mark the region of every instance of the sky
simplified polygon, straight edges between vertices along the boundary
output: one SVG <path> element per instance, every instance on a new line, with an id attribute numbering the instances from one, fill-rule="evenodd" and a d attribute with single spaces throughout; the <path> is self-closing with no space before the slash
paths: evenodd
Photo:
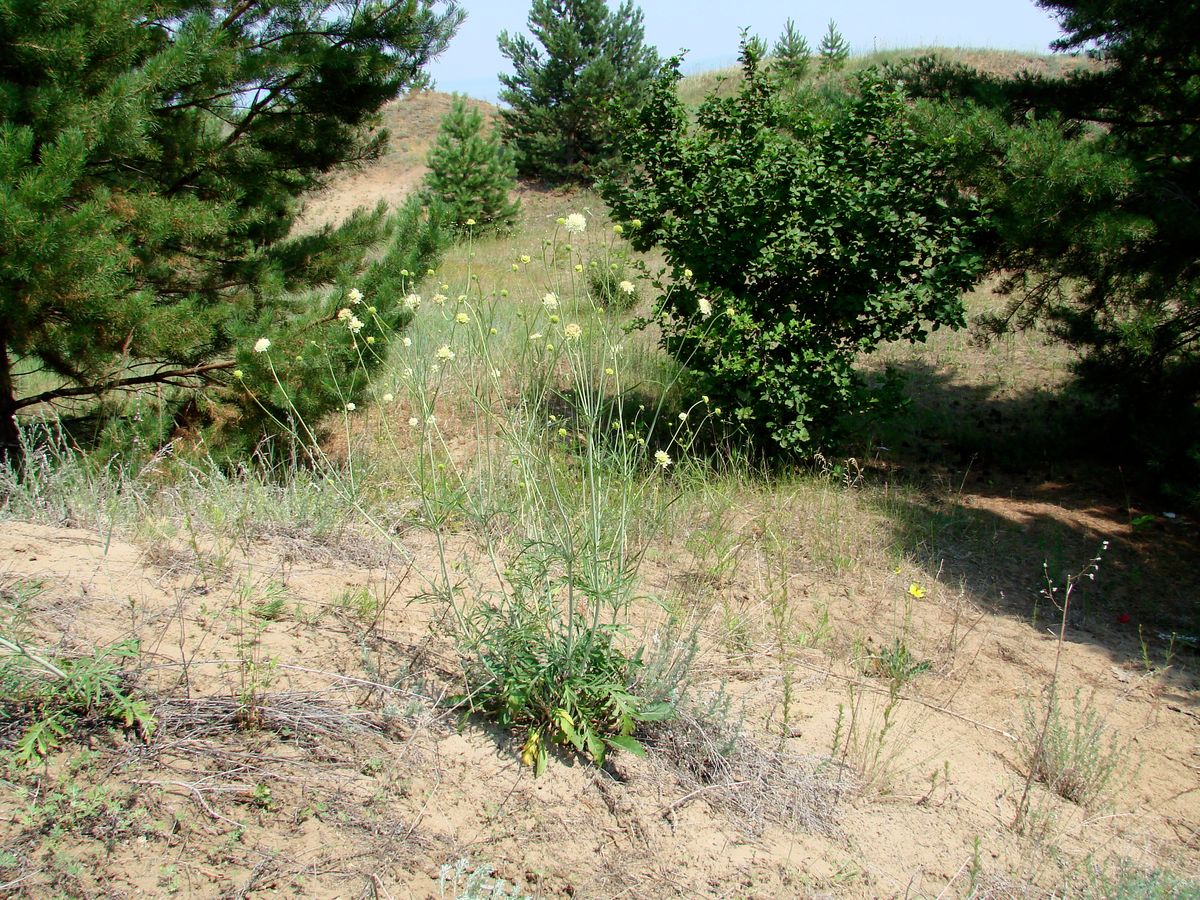
<path id="1" fill-rule="evenodd" d="M 773 44 L 789 16 L 815 49 L 832 16 L 854 52 L 933 45 L 1045 52 L 1060 32 L 1053 17 L 1029 0 L 845 0 L 826 5 L 766 0 L 645 0 L 639 4 L 643 12 L 647 43 L 657 47 L 664 58 L 685 49 L 684 74 L 731 65 L 736 59 L 740 28 L 747 28 Z M 429 68 L 439 90 L 459 92 L 494 102 L 500 87 L 496 73 L 513 71 L 500 52 L 496 40 L 500 31 L 524 31 L 531 0 L 459 0 L 468 17 L 446 52 Z M 609 7 L 616 8 L 619 0 L 609 0 Z"/>

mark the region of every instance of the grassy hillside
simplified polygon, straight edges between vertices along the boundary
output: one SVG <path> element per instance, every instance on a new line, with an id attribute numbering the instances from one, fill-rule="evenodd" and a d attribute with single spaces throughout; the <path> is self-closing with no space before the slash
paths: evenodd
<path id="1" fill-rule="evenodd" d="M 628 271 L 634 295 L 603 293 L 598 276 L 627 250 L 597 195 L 523 185 L 519 230 L 453 247 L 437 271 L 416 276 L 419 310 L 361 403 L 327 420 L 321 445 L 289 460 L 218 466 L 194 440 L 94 455 L 28 423 L 36 450 L 25 473 L 0 475 L 0 768 L 0 893 L 13 896 L 380 897 L 1197 897 L 1200 860 L 1197 522 L 1131 492 L 1124 474 L 1068 440 L 1074 415 L 1058 398 L 1070 358 L 1035 331 L 983 346 L 968 332 L 938 331 L 926 345 L 890 345 L 877 356 L 910 375 L 910 407 L 859 445 L 801 466 L 761 470 L 738 448 L 708 452 L 704 423 L 722 412 L 683 394 L 653 331 L 628 328 L 655 300 L 653 284 Z M 555 747 L 535 780 L 529 729 L 498 727 L 496 707 L 455 705 L 466 689 L 490 697 L 502 674 L 533 692 L 562 659 L 543 649 L 558 636 L 574 649 L 610 646 L 572 640 L 587 623 L 600 623 L 615 648 L 644 653 L 632 689 L 678 701 L 677 717 L 631 730 L 648 752 L 615 751 L 596 769 L 570 743 Z M 421 93 L 387 109 L 392 149 L 380 164 L 347 174 L 313 205 L 314 221 L 411 190 L 447 97 Z M 155 729 L 124 721 L 114 697 L 143 701 Z M 131 396 L 130 419 L 161 413 L 157 396 Z M 30 729 L 51 719 L 47 740 L 45 760 L 32 751 Z M 986 286 L 967 299 L 973 315 L 996 307 Z M 363 308 L 402 297 L 363 297 Z"/>
<path id="2" fill-rule="evenodd" d="M 844 78 L 865 68 L 931 55 L 948 62 L 967 65 L 986 73 L 1007 77 L 1022 72 L 1055 76 L 1078 67 L 1094 65 L 1094 62 L 1084 57 L 1058 54 L 1034 54 L 1003 50 L 941 47 L 932 46 L 880 51 L 851 57 L 842 71 L 833 77 Z M 688 105 L 697 105 L 714 90 L 721 96 L 730 96 L 735 93 L 741 78 L 740 66 L 731 67 L 685 76 L 679 84 L 679 95 Z M 814 57 L 812 69 L 814 78 L 819 63 Z"/>

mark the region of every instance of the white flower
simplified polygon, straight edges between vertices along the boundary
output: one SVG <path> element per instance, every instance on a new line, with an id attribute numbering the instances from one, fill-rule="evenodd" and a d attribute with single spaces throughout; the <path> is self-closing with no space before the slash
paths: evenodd
<path id="1" fill-rule="evenodd" d="M 565 218 L 564 227 L 569 234 L 580 234 L 584 232 L 586 228 L 586 219 L 581 213 L 571 213 Z"/>
<path id="2" fill-rule="evenodd" d="M 389 392 L 382 394 L 382 402 L 386 403 L 390 403 L 394 401 L 394 395 Z"/>
<path id="3" fill-rule="evenodd" d="M 271 347 L 271 342 L 267 337 L 259 338 L 254 345 L 254 351 L 257 353 L 261 353 L 266 351 Z"/>
<path id="4" fill-rule="evenodd" d="M 438 348 L 435 354 L 439 360 L 450 361 L 454 359 L 456 354 L 448 345 L 443 345 Z"/>
<path id="5" fill-rule="evenodd" d="M 678 414 L 678 419 L 682 422 L 686 422 L 689 414 L 685 411 Z"/>
<path id="6" fill-rule="evenodd" d="M 403 303 L 406 308 L 410 310 L 416 310 L 421 304 L 421 299 L 419 295 L 415 293 L 411 293 L 404 298 Z"/>
<path id="7" fill-rule="evenodd" d="M 618 286 L 619 290 L 626 294 L 632 295 L 635 291 L 635 287 L 633 283 L 627 280 L 622 280 Z"/>
<path id="8" fill-rule="evenodd" d="M 409 336 L 405 336 L 402 341 L 404 347 L 412 347 L 412 340 Z"/>
<path id="9" fill-rule="evenodd" d="M 351 412 L 356 411 L 356 404 L 352 402 L 348 402 L 345 406 L 346 411 Z"/>
<path id="10" fill-rule="evenodd" d="M 663 450 L 658 450 L 654 455 L 654 459 L 659 466 L 665 470 L 672 464 L 672 460 L 668 453 Z"/>
<path id="11" fill-rule="evenodd" d="M 418 417 L 413 416 L 408 419 L 408 423 L 410 427 L 416 427 L 419 423 Z"/>
<path id="12" fill-rule="evenodd" d="M 347 322 L 347 326 L 351 332 L 358 333 L 363 327 L 364 323 L 355 316 L 351 315 Z"/>
<path id="13" fill-rule="evenodd" d="M 348 308 L 343 308 L 338 311 L 337 316 L 337 320 L 344 320 L 349 319 L 352 315 L 352 311 Z"/>
<path id="14" fill-rule="evenodd" d="M 581 338 L 582 334 L 581 326 L 576 323 L 568 323 L 564 328 L 564 335 L 569 340 L 577 340 Z"/>
<path id="15" fill-rule="evenodd" d="M 432 298 L 432 300 L 435 304 L 440 305 L 444 304 L 448 298 L 444 294 L 440 293 L 436 293 Z"/>
<path id="16" fill-rule="evenodd" d="M 529 337 L 529 341 L 538 341 L 543 338 L 543 334 L 540 332 L 533 332 Z"/>
<path id="17" fill-rule="evenodd" d="M 347 298 L 351 304 L 358 304 L 362 301 L 363 297 L 362 293 L 356 288 L 351 288 L 347 294 Z"/>
<path id="18" fill-rule="evenodd" d="M 545 309 L 552 311 L 557 309 L 559 304 L 557 295 L 553 292 L 547 292 L 542 299 L 542 303 Z"/>
<path id="19" fill-rule="evenodd" d="M 698 301 L 699 312 L 703 318 L 708 318 L 712 312 L 712 307 L 711 303 L 707 298 L 701 297 Z"/>
<path id="20" fill-rule="evenodd" d="M 414 375 L 412 367 L 404 367 L 401 371 L 401 376 L 405 378 L 410 378 Z"/>

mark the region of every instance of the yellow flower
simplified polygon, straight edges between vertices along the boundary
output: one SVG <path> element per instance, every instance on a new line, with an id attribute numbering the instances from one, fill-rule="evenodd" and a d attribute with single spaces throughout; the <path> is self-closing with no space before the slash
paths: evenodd
<path id="1" fill-rule="evenodd" d="M 465 312 L 459 312 L 455 317 L 455 321 L 459 324 L 463 325 L 468 324 L 470 320 L 468 314 Z"/>
<path id="2" fill-rule="evenodd" d="M 531 257 L 527 254 L 522 254 L 520 258 L 520 263 L 527 264 L 531 262 Z"/>
<path id="3" fill-rule="evenodd" d="M 691 280 L 694 275 L 693 271 L 689 268 L 685 268 L 684 275 L 686 279 Z"/>
<path id="4" fill-rule="evenodd" d="M 435 355 L 439 360 L 450 361 L 454 359 L 456 354 L 448 345 L 443 345 L 437 349 Z"/>
<path id="5" fill-rule="evenodd" d="M 374 336 L 368 336 L 366 339 L 366 343 L 369 345 L 373 345 L 374 344 L 376 340 Z"/>
<path id="6" fill-rule="evenodd" d="M 918 583 L 914 582 L 908 586 L 908 594 L 914 598 L 919 599 L 925 597 L 926 591 Z"/>
<path id="7" fill-rule="evenodd" d="M 473 218 L 468 218 L 465 224 L 469 227 L 476 225 L 476 220 Z"/>
<path id="8" fill-rule="evenodd" d="M 582 335 L 582 328 L 576 323 L 569 323 L 564 328 L 564 334 L 567 339 L 572 341 L 580 339 Z"/>
<path id="9" fill-rule="evenodd" d="M 560 427 L 557 432 L 560 437 L 567 437 L 568 433 L 567 429 Z"/>
<path id="10" fill-rule="evenodd" d="M 605 375 L 610 376 L 610 377 L 615 375 L 615 371 L 611 367 L 604 369 Z"/>
<path id="11" fill-rule="evenodd" d="M 244 372 L 240 368 L 233 370 L 233 376 L 238 379 L 242 379 L 244 376 Z"/>
<path id="12" fill-rule="evenodd" d="M 614 234 L 619 235 L 623 234 L 624 228 L 619 224 L 615 224 L 613 227 Z"/>
<path id="13" fill-rule="evenodd" d="M 540 736 L 537 732 L 531 732 L 528 737 L 524 745 L 521 756 L 522 763 L 530 767 L 534 766 L 539 754 Z"/>

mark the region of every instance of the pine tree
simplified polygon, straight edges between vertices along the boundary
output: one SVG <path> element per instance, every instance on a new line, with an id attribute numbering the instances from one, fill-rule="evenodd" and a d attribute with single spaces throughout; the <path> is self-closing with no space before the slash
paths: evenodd
<path id="1" fill-rule="evenodd" d="M 921 106 L 928 142 L 957 149 L 953 172 L 963 190 L 984 198 L 994 213 L 995 228 L 986 245 L 990 270 L 1005 277 L 1002 287 L 1012 296 L 1008 310 L 992 323 L 997 329 L 1042 323 L 1079 352 L 1078 383 L 1099 410 L 1117 414 L 1104 426 L 1104 444 L 1155 477 L 1158 487 L 1173 484 L 1200 502 L 1200 123 L 1200 6 L 1191 0 L 1146 4 L 1137 0 L 1040 0 L 1038 5 L 1057 16 L 1064 32 L 1054 49 L 1084 50 L 1104 61 L 1101 65 L 1075 67 L 1062 76 L 1028 75 L 1005 79 L 926 59 L 900 71 L 912 92 L 939 101 Z"/>
<path id="2" fill-rule="evenodd" d="M 424 195 L 428 203 L 440 205 L 445 223 L 460 231 L 470 224 L 477 230 L 509 231 L 520 210 L 520 203 L 509 198 L 515 186 L 515 167 L 510 151 L 501 144 L 494 130 L 483 131 L 483 117 L 478 109 L 468 107 L 465 97 L 456 96 L 450 111 L 442 120 L 438 137 L 427 158 L 428 172 L 424 184 Z"/>
<path id="3" fill-rule="evenodd" d="M 835 21 L 831 19 L 828 25 L 827 31 L 823 37 L 818 49 L 820 60 L 820 69 L 822 73 L 840 71 L 844 66 L 850 52 L 849 44 L 838 30 Z"/>
<path id="4" fill-rule="evenodd" d="M 533 0 L 527 23 L 534 40 L 520 34 L 513 37 L 503 31 L 499 37 L 500 51 L 513 62 L 514 74 L 501 74 L 501 100 L 509 107 L 501 111 L 504 141 L 514 150 L 519 172 L 555 181 L 588 180 L 597 164 L 614 154 L 613 109 L 635 106 L 660 63 L 654 49 L 645 46 L 642 13 L 628 0 L 612 12 L 603 0 Z"/>
<path id="5" fill-rule="evenodd" d="M 300 236 L 291 233 L 303 193 L 320 188 L 339 165 L 376 157 L 387 137 L 375 129 L 381 105 L 420 78 L 424 64 L 445 46 L 462 17 L 452 3 L 440 11 L 432 0 L 360 5 L 310 0 L 263 0 L 255 3 L 188 0 L 11 0 L 0 5 L 0 456 L 17 456 L 16 411 L 32 406 L 155 384 L 198 389 L 243 405 L 247 424 L 298 409 L 315 416 L 354 393 L 351 383 L 308 357 L 307 348 L 318 333 L 335 343 L 339 364 L 353 365 L 346 325 L 335 314 L 351 295 L 398 290 L 399 272 L 436 249 L 427 229 L 409 213 L 394 221 L 381 209 L 360 212 L 339 226 Z M 57 379 L 58 385 L 31 397 L 21 383 L 34 370 Z M 366 253 L 390 235 L 411 242 L 411 248 L 395 245 L 371 268 Z M 372 318 L 354 339 L 362 341 L 381 327 Z M 271 353 L 253 351 L 260 338 L 270 339 Z"/>
<path id="6" fill-rule="evenodd" d="M 774 47 L 774 57 L 772 70 L 783 83 L 795 83 L 802 79 L 807 73 L 810 67 L 812 54 L 811 49 L 806 39 L 796 31 L 793 20 L 789 18 L 786 22 L 785 27 Z"/>

